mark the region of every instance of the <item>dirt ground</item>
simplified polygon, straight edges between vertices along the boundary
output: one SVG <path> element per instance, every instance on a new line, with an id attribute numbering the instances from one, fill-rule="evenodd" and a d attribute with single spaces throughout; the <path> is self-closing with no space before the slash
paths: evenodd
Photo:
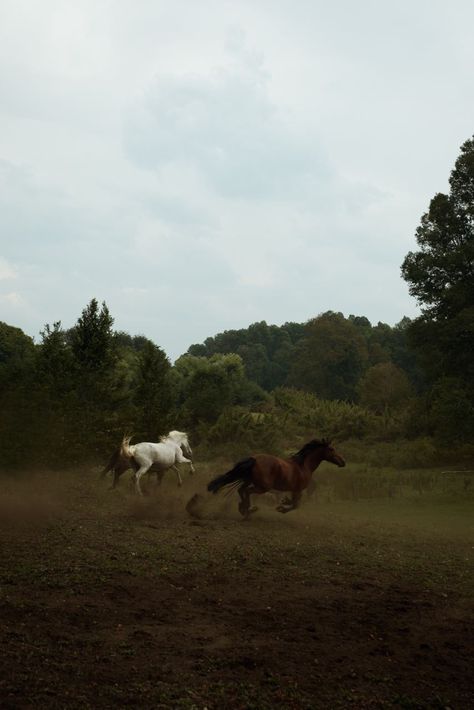
<path id="1" fill-rule="evenodd" d="M 235 499 L 216 496 L 202 520 L 188 518 L 183 505 L 196 489 L 196 479 L 188 478 L 179 493 L 172 478 L 142 501 L 134 496 L 125 479 L 114 492 L 89 469 L 0 479 L 0 649 L 0 706 L 4 708 L 193 708 L 200 709 L 333 708 L 474 708 L 474 564 L 474 538 L 468 502 L 380 501 L 326 503 L 308 500 L 300 510 L 283 516 L 264 504 L 250 521 L 240 521 Z"/>

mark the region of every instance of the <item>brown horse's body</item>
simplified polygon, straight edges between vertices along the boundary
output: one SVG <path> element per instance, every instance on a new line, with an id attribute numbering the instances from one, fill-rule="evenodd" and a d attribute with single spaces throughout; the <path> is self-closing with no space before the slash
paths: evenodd
<path id="1" fill-rule="evenodd" d="M 240 498 L 239 510 L 245 518 L 257 508 L 250 508 L 250 494 L 262 494 L 272 490 L 291 493 L 291 498 L 285 498 L 276 510 L 286 513 L 298 507 L 302 492 L 310 482 L 314 471 L 323 460 L 330 462 L 340 467 L 345 466 L 345 461 L 334 449 L 327 440 L 312 440 L 306 444 L 295 454 L 289 458 L 285 459 L 267 454 L 259 454 L 239 462 L 227 473 L 217 477 L 209 483 L 208 490 L 215 493 L 221 488 L 226 486 L 237 487 Z M 188 511 L 192 513 L 193 507 L 192 498 L 187 507 Z"/>
<path id="2" fill-rule="evenodd" d="M 272 490 L 280 491 L 284 492 L 289 491 L 303 491 L 308 485 L 316 466 L 313 468 L 309 462 L 303 466 L 298 465 L 293 459 L 284 459 L 266 454 L 259 454 L 254 457 L 255 461 L 252 478 L 255 493 L 259 492 L 263 493 Z"/>

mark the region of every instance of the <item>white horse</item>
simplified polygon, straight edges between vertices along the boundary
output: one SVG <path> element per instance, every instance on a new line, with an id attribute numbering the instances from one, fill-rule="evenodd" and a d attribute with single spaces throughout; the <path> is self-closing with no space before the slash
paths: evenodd
<path id="1" fill-rule="evenodd" d="M 190 474 L 195 474 L 192 451 L 186 433 L 173 430 L 167 435 L 161 437 L 159 443 L 143 442 L 130 446 L 130 436 L 124 436 L 120 448 L 113 453 L 109 462 L 102 472 L 102 478 L 109 471 L 113 471 L 114 477 L 112 487 L 116 486 L 119 478 L 128 468 L 133 468 L 135 473 L 135 485 L 137 493 L 141 495 L 140 478 L 149 471 L 156 473 L 158 483 L 160 483 L 166 470 L 173 468 L 177 474 L 178 485 L 182 486 L 182 479 L 177 465 L 183 463 L 190 463 Z"/>

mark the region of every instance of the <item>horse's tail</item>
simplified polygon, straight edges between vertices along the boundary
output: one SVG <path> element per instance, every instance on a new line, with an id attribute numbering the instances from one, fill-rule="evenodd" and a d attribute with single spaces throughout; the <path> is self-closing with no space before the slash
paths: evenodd
<path id="1" fill-rule="evenodd" d="M 108 472 L 113 471 L 114 473 L 119 463 L 123 462 L 123 458 L 130 459 L 133 457 L 130 447 L 131 436 L 124 436 L 120 447 L 115 450 L 111 456 L 108 463 L 101 472 L 100 477 L 104 478 Z"/>
<path id="2" fill-rule="evenodd" d="M 215 478 L 207 485 L 207 490 L 215 494 L 223 487 L 251 481 L 251 475 L 256 459 L 251 457 L 238 462 L 230 471 Z"/>
<path id="3" fill-rule="evenodd" d="M 103 469 L 100 474 L 101 478 L 104 478 L 107 473 L 114 470 L 117 462 L 120 457 L 120 447 L 113 452 L 110 458 L 108 463 Z"/>
<path id="4" fill-rule="evenodd" d="M 130 446 L 130 441 L 132 436 L 128 435 L 124 435 L 121 444 L 119 451 L 119 456 L 127 458 L 133 458 L 133 453 Z"/>

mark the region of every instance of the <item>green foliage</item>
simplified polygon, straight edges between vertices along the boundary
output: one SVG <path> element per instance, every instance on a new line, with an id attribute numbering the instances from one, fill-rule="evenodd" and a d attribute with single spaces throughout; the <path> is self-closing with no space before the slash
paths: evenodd
<path id="1" fill-rule="evenodd" d="M 224 409 L 235 404 L 248 403 L 264 397 L 263 393 L 246 379 L 242 358 L 238 355 L 233 353 L 228 355 L 215 354 L 209 358 L 185 355 L 178 359 L 175 364 L 173 376 L 174 389 L 185 422 L 192 426 L 201 421 L 209 423 L 215 422 Z"/>
<path id="2" fill-rule="evenodd" d="M 412 394 L 412 389 L 405 373 L 391 362 L 383 362 L 373 366 L 366 371 L 359 382 L 358 387 L 360 398 L 360 404 L 377 414 L 382 414 L 392 412 L 399 409 L 404 406 Z"/>
<path id="3" fill-rule="evenodd" d="M 279 413 L 269 412 L 250 412 L 238 407 L 227 409 L 221 413 L 215 424 L 206 431 L 201 431 L 201 435 L 206 443 L 209 450 L 215 451 L 224 450 L 238 455 L 250 452 L 262 451 L 279 454 L 282 440 L 284 436 L 287 417 Z"/>
<path id="4" fill-rule="evenodd" d="M 147 440 L 155 441 L 159 436 L 167 431 L 169 427 L 169 415 L 172 404 L 171 385 L 168 377 L 171 367 L 170 363 L 163 350 L 149 340 L 139 352 L 138 359 L 137 383 L 134 389 L 134 401 L 136 405 L 137 416 L 136 427 L 141 436 Z"/>
<path id="5" fill-rule="evenodd" d="M 416 297 L 423 310 L 423 315 L 409 326 L 410 341 L 418 354 L 433 392 L 427 394 L 431 430 L 443 433 L 453 440 L 473 440 L 474 380 L 474 252 L 474 139 L 465 142 L 450 177 L 450 195 L 438 194 L 431 201 L 428 213 L 423 216 L 416 234 L 419 251 L 408 253 L 402 265 L 402 274 L 409 285 L 410 293 Z"/>
<path id="6" fill-rule="evenodd" d="M 113 359 L 114 354 L 112 325 L 113 320 L 104 302 L 100 310 L 96 299 L 92 299 L 79 318 L 75 327 L 70 331 L 70 339 L 73 356 L 79 367 L 83 371 L 97 372 L 108 367 Z"/>
<path id="7" fill-rule="evenodd" d="M 326 312 L 307 324 L 305 337 L 298 343 L 289 378 L 289 384 L 312 392 L 322 399 L 334 399 L 355 401 L 357 383 L 368 363 L 368 354 L 366 341 L 354 323 L 345 319 L 340 313 Z"/>
<path id="8" fill-rule="evenodd" d="M 410 292 L 424 308 L 425 313 L 432 318 L 449 318 L 456 315 L 465 308 L 474 305 L 474 139 L 464 142 L 450 178 L 451 190 L 449 195 L 439 193 L 431 201 L 428 213 L 423 216 L 416 235 L 419 251 L 408 253 L 402 265 L 402 275 L 408 283 Z"/>
<path id="9" fill-rule="evenodd" d="M 323 400 L 310 393 L 290 388 L 278 388 L 273 394 L 275 410 L 281 415 L 286 414 L 288 418 L 288 423 L 298 431 L 310 437 L 326 437 L 339 440 L 354 437 L 363 437 L 376 427 L 376 418 L 366 410 L 356 405 L 339 401 Z"/>
<path id="10" fill-rule="evenodd" d="M 43 385 L 53 391 L 58 395 L 71 390 L 74 384 L 72 376 L 72 372 L 74 364 L 72 351 L 67 342 L 66 332 L 61 328 L 61 321 L 53 323 L 53 327 L 46 323 L 44 330 L 40 333 L 42 341 L 37 352 L 37 363 L 36 363 L 38 374 L 42 381 Z"/>
<path id="11" fill-rule="evenodd" d="M 288 376 L 295 345 L 305 333 L 305 325 L 295 323 L 286 323 L 282 326 L 269 325 L 263 321 L 251 325 L 246 329 L 225 331 L 212 338 L 207 338 L 202 345 L 195 344 L 189 348 L 188 353 L 195 356 L 204 357 L 210 357 L 216 353 L 225 354 L 236 353 L 241 357 L 245 367 L 246 377 L 268 391 L 285 383 Z"/>
<path id="12" fill-rule="evenodd" d="M 462 380 L 452 377 L 439 379 L 434 386 L 430 394 L 430 424 L 435 435 L 450 441 L 469 441 L 472 437 L 474 429 L 474 404 L 470 392 L 466 389 Z"/>
<path id="13" fill-rule="evenodd" d="M 25 335 L 21 329 L 10 326 L 3 322 L 0 322 L 0 391 L 10 387 L 21 379 L 25 377 L 30 370 L 34 359 L 34 344 L 31 338 Z"/>

